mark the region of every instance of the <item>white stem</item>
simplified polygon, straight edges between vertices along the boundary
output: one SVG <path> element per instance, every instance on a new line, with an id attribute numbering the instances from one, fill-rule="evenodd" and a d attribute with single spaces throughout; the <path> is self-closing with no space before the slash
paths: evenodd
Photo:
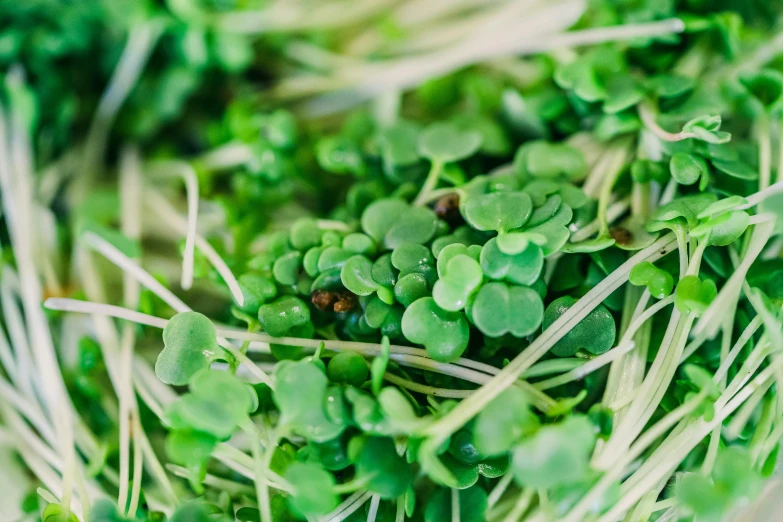
<path id="1" fill-rule="evenodd" d="M 183 256 L 183 263 L 181 281 L 182 288 L 188 290 L 192 287 L 194 274 L 195 243 L 197 232 L 199 193 L 198 179 L 195 171 L 189 163 L 182 161 L 165 161 L 152 163 L 148 166 L 154 172 L 164 172 L 168 175 L 181 176 L 185 185 L 187 204 L 186 238 Z"/>
<path id="2" fill-rule="evenodd" d="M 235 277 L 226 263 L 208 241 L 194 230 L 192 236 L 195 245 L 217 271 L 227 285 L 234 299 L 241 307 L 244 303 L 244 296 Z M 166 222 L 171 224 L 178 232 L 186 232 L 190 235 L 188 223 L 173 209 L 171 205 L 157 190 L 145 190 L 148 206 Z M 192 264 L 190 277 L 192 282 Z"/>

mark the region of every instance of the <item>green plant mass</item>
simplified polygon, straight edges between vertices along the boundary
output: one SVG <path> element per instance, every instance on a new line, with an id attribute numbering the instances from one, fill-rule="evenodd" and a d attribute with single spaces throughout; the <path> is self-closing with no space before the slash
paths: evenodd
<path id="1" fill-rule="evenodd" d="M 0 1 L 0 472 L 2 521 L 88 522 L 760 522 L 781 484 L 783 424 L 783 88 L 783 0 L 79 0 Z"/>

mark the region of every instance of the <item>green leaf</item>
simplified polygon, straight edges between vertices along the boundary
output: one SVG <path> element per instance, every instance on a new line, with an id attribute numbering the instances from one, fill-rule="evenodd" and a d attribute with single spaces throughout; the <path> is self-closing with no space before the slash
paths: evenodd
<path id="1" fill-rule="evenodd" d="M 446 163 L 456 162 L 471 156 L 480 149 L 483 138 L 479 132 L 462 130 L 451 123 L 440 122 L 429 125 L 419 136 L 418 147 L 419 154 L 431 160 Z"/>
<path id="2" fill-rule="evenodd" d="M 523 286 L 509 286 L 503 283 L 488 283 L 481 288 L 471 306 L 470 316 L 478 329 L 483 333 L 491 337 L 499 337 L 509 332 L 516 337 L 524 337 L 536 331 L 541 324 L 544 314 L 544 305 L 538 293 L 531 288 Z"/>
<path id="3" fill-rule="evenodd" d="M 646 286 L 652 296 L 658 299 L 662 299 L 670 294 L 674 287 L 674 277 L 668 272 L 658 268 L 649 262 L 642 262 L 633 267 L 629 275 L 629 282 L 636 286 Z"/>
<path id="4" fill-rule="evenodd" d="M 391 255 L 391 264 L 400 271 L 400 275 L 403 276 L 411 272 L 419 272 L 422 265 L 432 265 L 434 262 L 432 255 L 427 247 L 420 244 L 412 243 L 403 243 L 394 249 Z"/>
<path id="5" fill-rule="evenodd" d="M 427 352 L 433 359 L 443 362 L 450 362 L 460 357 L 467 347 L 469 335 L 469 329 L 465 316 L 458 312 L 448 312 L 439 307 L 431 297 L 424 297 L 414 302 L 405 310 L 402 320 L 402 331 L 406 338 L 411 342 L 424 345 Z"/>
<path id="6" fill-rule="evenodd" d="M 596 439 L 595 431 L 591 422 L 584 415 L 572 415 L 560 423 L 544 426 L 532 435 L 524 439 L 513 449 L 511 471 L 517 483 L 524 487 L 547 489 L 556 486 L 576 483 L 586 478 L 589 470 L 589 461 Z"/>
<path id="7" fill-rule="evenodd" d="M 399 389 L 392 387 L 387 387 L 382 390 L 378 396 L 378 400 L 383 411 L 384 415 L 395 430 L 400 433 L 409 435 L 415 434 L 432 423 L 432 417 L 427 417 L 421 418 L 417 416 L 412 405 L 406 397 Z"/>
<path id="8" fill-rule="evenodd" d="M 522 170 L 528 174 L 538 178 L 565 178 L 569 180 L 577 180 L 582 178 L 586 172 L 587 166 L 582 153 L 577 149 L 567 144 L 560 144 L 541 141 L 533 141 L 522 146 L 515 157 L 515 167 Z"/>
<path id="9" fill-rule="evenodd" d="M 361 221 L 362 227 L 374 240 L 388 249 L 393 249 L 407 242 L 422 244 L 430 240 L 436 231 L 438 219 L 430 209 L 423 207 L 412 207 L 403 201 L 396 199 L 383 199 L 375 202 L 368 206 L 363 213 Z"/>
<path id="10" fill-rule="evenodd" d="M 395 169 L 407 167 L 417 163 L 420 159 L 417 145 L 420 132 L 418 125 L 402 120 L 391 126 L 380 131 L 378 138 L 384 166 L 385 172 L 391 172 Z"/>
<path id="11" fill-rule="evenodd" d="M 720 115 L 705 115 L 689 120 L 683 127 L 683 131 L 695 134 L 697 138 L 708 143 L 717 144 L 728 143 L 731 139 L 731 134 L 719 130 L 722 122 Z"/>
<path id="12" fill-rule="evenodd" d="M 444 246 L 439 252 L 437 260 L 437 269 L 438 275 L 441 279 L 446 276 L 447 266 L 451 259 L 460 255 L 466 255 L 478 261 L 482 247 L 478 245 L 473 245 L 467 246 L 460 243 L 454 243 Z"/>
<path id="13" fill-rule="evenodd" d="M 321 241 L 320 232 L 316 220 L 309 218 L 300 218 L 293 223 L 291 227 L 289 240 L 292 246 L 297 250 L 303 251 L 319 245 Z"/>
<path id="14" fill-rule="evenodd" d="M 268 278 L 258 274 L 252 273 L 245 273 L 240 276 L 237 281 L 240 289 L 244 297 L 244 303 L 241 310 L 249 314 L 257 314 L 260 306 L 274 299 L 277 295 L 277 288 L 273 281 Z"/>
<path id="15" fill-rule="evenodd" d="M 749 225 L 750 221 L 750 217 L 747 212 L 741 211 L 730 211 L 711 218 L 691 230 L 691 235 L 700 238 L 706 238 L 710 246 L 726 246 L 734 242 L 742 236 Z"/>
<path id="16" fill-rule="evenodd" d="M 595 355 L 599 355 L 609 350 L 613 345 L 616 333 L 615 322 L 610 312 L 603 305 L 599 305 L 567 333 L 553 346 L 552 353 L 559 357 L 569 357 L 574 355 L 579 349 L 583 349 Z M 564 296 L 553 301 L 546 309 L 543 320 L 544 331 L 578 301 L 572 297 Z"/>
<path id="17" fill-rule="evenodd" d="M 714 158 L 712 161 L 712 165 L 721 172 L 733 178 L 744 180 L 756 180 L 759 176 L 758 170 L 750 166 L 746 163 L 740 160 L 727 160 Z"/>
<path id="18" fill-rule="evenodd" d="M 333 136 L 320 139 L 316 144 L 315 150 L 316 154 L 316 158 L 320 167 L 329 172 L 337 174 L 354 174 L 358 176 L 364 175 L 366 171 L 366 166 L 360 149 L 355 142 L 340 136 Z"/>
<path id="19" fill-rule="evenodd" d="M 276 386 L 273 397 L 281 413 L 281 424 L 289 427 L 297 433 L 309 440 L 323 442 L 334 438 L 341 434 L 345 426 L 336 422 L 327 415 L 325 407 L 328 381 L 323 371 L 313 363 L 305 361 L 297 362 L 288 361 L 278 363 L 275 372 L 275 378 Z"/>
<path id="20" fill-rule="evenodd" d="M 327 375 L 330 381 L 343 384 L 347 384 L 359 387 L 367 380 L 369 373 L 366 361 L 359 353 L 345 351 L 337 354 L 329 360 L 327 367 Z"/>
<path id="21" fill-rule="evenodd" d="M 425 276 L 419 273 L 409 273 L 398 280 L 394 288 L 394 295 L 397 301 L 406 307 L 411 305 L 414 301 L 430 295 L 430 289 Z"/>
<path id="22" fill-rule="evenodd" d="M 694 79 L 684 76 L 673 74 L 661 74 L 652 78 L 647 81 L 647 87 L 658 96 L 664 98 L 668 98 L 677 97 L 687 93 L 693 90 L 696 84 Z"/>
<path id="23" fill-rule="evenodd" d="M 155 366 L 155 372 L 159 379 L 166 384 L 179 385 L 187 384 L 188 380 L 200 370 L 208 368 L 213 361 L 221 357 L 222 349 L 218 346 L 215 327 L 207 317 L 197 312 L 182 312 L 175 315 L 167 324 L 163 332 L 164 349 L 159 353 Z"/>
<path id="24" fill-rule="evenodd" d="M 473 430 L 473 436 L 476 448 L 481 453 L 485 455 L 498 455 L 506 452 L 525 435 L 532 433 L 538 428 L 539 422 L 536 416 L 531 412 L 525 394 L 519 388 L 509 387 L 485 407 L 477 416 Z"/>
<path id="25" fill-rule="evenodd" d="M 525 250 L 515 255 L 509 255 L 502 252 L 497 245 L 497 239 L 493 238 L 488 241 L 482 249 L 480 256 L 480 263 L 485 275 L 490 279 L 501 280 L 522 285 L 531 285 L 537 280 L 541 273 L 543 266 L 543 256 L 541 248 L 533 243 L 529 243 Z"/>
<path id="26" fill-rule="evenodd" d="M 311 518 L 328 513 L 339 505 L 339 498 L 333 491 L 335 480 L 331 473 L 316 465 L 309 463 L 295 462 L 288 467 L 283 476 L 293 489 L 289 502 L 292 509 L 306 517 Z"/>
<path id="27" fill-rule="evenodd" d="M 218 439 L 224 440 L 230 437 L 238 426 L 248 421 L 248 414 L 258 409 L 258 398 L 252 386 L 242 382 L 231 373 L 204 369 L 195 374 L 189 381 L 190 393 L 184 394 L 176 401 L 170 404 L 166 410 L 166 419 L 171 428 L 183 430 L 192 429 L 209 434 Z"/>
<path id="28" fill-rule="evenodd" d="M 746 90 L 751 97 L 766 111 L 771 111 L 779 107 L 783 98 L 783 74 L 773 69 L 762 69 L 757 72 L 752 72 L 742 73 L 739 78 L 739 82 Z"/>
<path id="29" fill-rule="evenodd" d="M 698 224 L 698 215 L 718 199 L 713 193 L 700 193 L 680 197 L 656 209 L 651 216 L 651 220 L 669 222 L 683 217 L 692 227 Z"/>
<path id="30" fill-rule="evenodd" d="M 670 163 L 670 168 L 672 176 L 680 185 L 692 185 L 702 177 L 709 175 L 709 168 L 704 160 L 699 156 L 685 152 L 677 152 L 672 157 Z"/>
<path id="31" fill-rule="evenodd" d="M 495 192 L 481 195 L 467 197 L 461 209 L 465 220 L 475 228 L 482 231 L 509 231 L 523 226 L 527 221 L 532 211 L 532 202 L 529 195 L 523 192 Z"/>
<path id="32" fill-rule="evenodd" d="M 219 439 L 207 433 L 197 431 L 173 429 L 167 436 L 165 442 L 165 449 L 166 455 L 173 463 L 185 467 L 189 473 L 189 480 L 195 491 L 200 493 L 204 489 L 201 485 L 206 473 L 206 466 Z"/>
<path id="33" fill-rule="evenodd" d="M 437 305 L 444 310 L 456 312 L 464 308 L 470 296 L 476 291 L 483 281 L 483 273 L 478 261 L 468 255 L 460 254 L 449 258 L 447 267 L 441 277 L 435 284 L 433 288 L 433 297 Z"/>
<path id="34" fill-rule="evenodd" d="M 300 269 L 302 265 L 302 254 L 296 250 L 285 254 L 275 260 L 273 267 L 273 274 L 278 283 L 282 285 L 292 285 L 296 283 Z"/>
<path id="35" fill-rule="evenodd" d="M 341 279 L 344 286 L 353 293 L 360 296 L 365 296 L 373 294 L 377 289 L 378 285 L 372 277 L 373 262 L 363 255 L 354 255 L 345 262 L 341 269 Z"/>
<path id="36" fill-rule="evenodd" d="M 301 299 L 291 296 L 284 296 L 271 303 L 265 304 L 260 307 L 258 313 L 260 322 L 265 332 L 274 337 L 284 337 L 294 332 L 297 328 L 301 328 L 310 323 L 310 311 L 307 305 Z"/>
<path id="37" fill-rule="evenodd" d="M 405 493 L 410 486 L 413 479 L 413 473 L 411 467 L 398 453 L 393 439 L 386 437 L 355 437 L 350 441 L 349 452 L 356 467 L 356 478 L 360 480 L 366 480 L 366 488 L 383 498 L 392 499 L 400 496 Z"/>
<path id="38" fill-rule="evenodd" d="M 717 295 L 717 289 L 715 283 L 709 279 L 702 281 L 697 275 L 689 275 L 682 278 L 677 284 L 675 292 L 675 305 L 681 312 L 685 313 L 689 312 L 699 314 L 704 312 Z"/>

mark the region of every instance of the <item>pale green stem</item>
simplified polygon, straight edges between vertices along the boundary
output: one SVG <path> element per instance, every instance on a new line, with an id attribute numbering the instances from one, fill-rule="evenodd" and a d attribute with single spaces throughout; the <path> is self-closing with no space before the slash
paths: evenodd
<path id="1" fill-rule="evenodd" d="M 425 202 L 429 200 L 430 194 L 436 187 L 441 173 L 445 164 L 441 160 L 434 159 L 431 164 L 431 168 L 419 193 L 414 201 L 414 205 L 419 206 L 425 204 Z"/>

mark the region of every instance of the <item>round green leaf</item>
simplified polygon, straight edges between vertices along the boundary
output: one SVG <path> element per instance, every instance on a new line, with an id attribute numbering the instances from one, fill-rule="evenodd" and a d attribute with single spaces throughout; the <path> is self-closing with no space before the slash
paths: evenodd
<path id="1" fill-rule="evenodd" d="M 298 327 L 302 327 L 310 322 L 310 311 L 307 305 L 301 299 L 291 296 L 286 296 L 280 298 L 273 302 L 261 306 L 258 313 L 260 322 L 265 332 L 274 337 L 284 337 Z"/>
<path id="2" fill-rule="evenodd" d="M 341 272 L 341 279 L 344 286 L 350 291 L 357 295 L 364 296 L 373 294 L 378 286 L 372 276 L 372 271 L 373 263 L 368 259 L 361 255 L 354 255 L 348 259 L 342 267 Z"/>
<path id="3" fill-rule="evenodd" d="M 456 126 L 450 123 L 439 122 L 430 125 L 419 135 L 418 146 L 419 153 L 430 160 L 445 163 L 455 162 L 471 156 L 480 149 L 482 141 L 482 136 L 479 132 L 462 130 Z"/>
<path id="4" fill-rule="evenodd" d="M 492 193 L 469 197 L 462 207 L 462 212 L 465 219 L 475 228 L 482 231 L 507 231 L 521 227 L 526 223 L 532 211 L 532 202 L 529 195 L 523 192 L 496 192 Z"/>
<path id="5" fill-rule="evenodd" d="M 264 304 L 274 299 L 277 295 L 277 288 L 272 280 L 266 277 L 252 273 L 241 274 L 237 281 L 244 297 L 244 303 L 241 308 L 241 310 L 250 314 L 257 314 L 259 307 Z"/>

